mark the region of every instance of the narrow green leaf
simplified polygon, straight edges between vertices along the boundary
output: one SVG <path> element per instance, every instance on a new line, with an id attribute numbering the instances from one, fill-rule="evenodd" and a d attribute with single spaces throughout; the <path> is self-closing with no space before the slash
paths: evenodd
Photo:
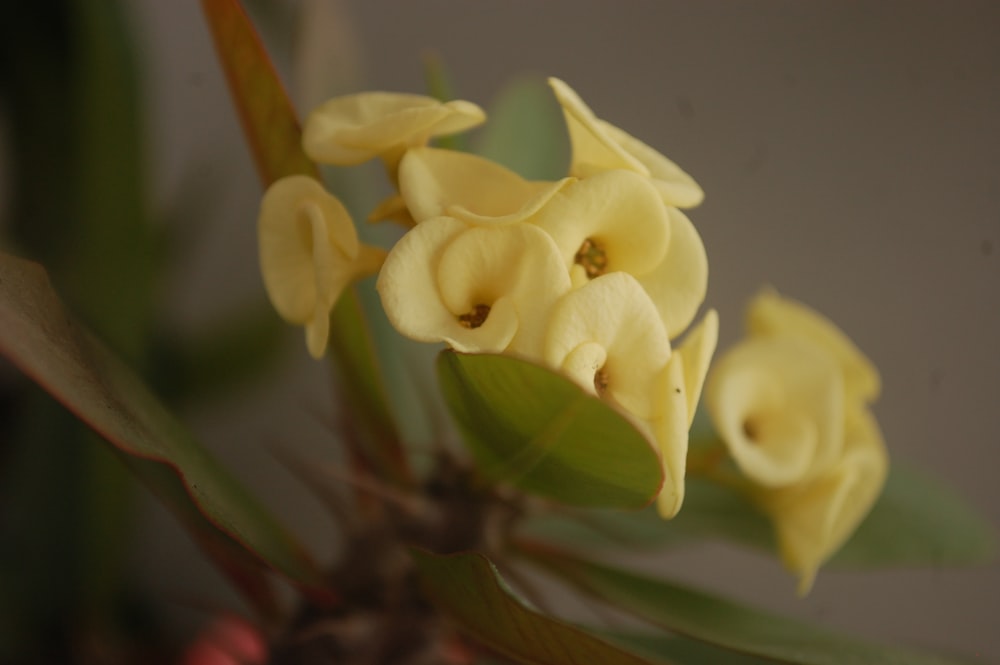
<path id="1" fill-rule="evenodd" d="M 520 359 L 494 355 L 467 355 L 446 351 L 438 357 L 438 373 L 444 397 L 483 473 L 493 480 L 513 483 L 525 490 L 569 504 L 598 507 L 637 508 L 648 504 L 658 493 L 664 479 L 659 459 L 648 440 L 612 407 L 582 390 L 577 384 L 549 370 Z"/>
<path id="2" fill-rule="evenodd" d="M 856 568 L 902 566 L 954 566 L 984 564 L 995 559 L 997 551 L 997 536 L 995 527 L 957 494 L 938 480 L 914 468 L 894 462 L 884 491 L 871 512 L 852 537 L 830 562 L 831 566 Z"/>
<path id="3" fill-rule="evenodd" d="M 553 574 L 614 605 L 681 635 L 746 654 L 798 665 L 950 665 L 967 662 L 901 648 L 879 645 L 839 634 L 824 628 L 752 608 L 700 591 L 661 579 L 652 578 L 543 548 L 525 546 L 524 551 L 529 558 Z"/>
<path id="4" fill-rule="evenodd" d="M 512 81 L 499 94 L 489 109 L 489 121 L 483 129 L 477 152 L 513 170 L 528 179 L 555 180 L 567 176 L 570 150 L 568 136 L 561 109 L 547 85 L 541 79 L 525 77 Z"/>
<path id="5" fill-rule="evenodd" d="M 422 550 L 411 549 L 420 579 L 432 601 L 478 640 L 507 656 L 534 665 L 646 665 L 651 662 L 616 647 L 564 622 L 545 616 L 528 607 L 511 592 L 489 559 L 478 553 L 463 553 L 448 555 L 436 555 Z"/>
<path id="6" fill-rule="evenodd" d="M 301 148 L 301 131 L 293 108 L 256 31 L 239 0 L 202 0 L 202 6 L 212 34 L 218 56 L 225 72 L 233 98 L 263 181 L 268 184 L 286 175 L 303 174 L 318 178 L 316 167 Z"/>
<path id="7" fill-rule="evenodd" d="M 228 547 L 227 537 L 231 537 L 262 560 L 308 590 L 321 591 L 325 583 L 316 566 L 293 537 L 189 435 L 132 371 L 68 315 L 40 266 L 0 252 L 0 352 L 125 455 L 167 467 L 172 473 L 164 477 L 179 477 L 186 495 L 167 488 L 163 493 L 175 502 L 192 501 L 213 527 L 221 548 Z M 190 514 L 190 505 L 175 505 L 176 510 Z"/>

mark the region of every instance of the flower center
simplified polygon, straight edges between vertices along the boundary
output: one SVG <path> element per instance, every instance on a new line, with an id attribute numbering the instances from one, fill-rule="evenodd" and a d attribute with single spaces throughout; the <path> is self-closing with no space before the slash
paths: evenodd
<path id="1" fill-rule="evenodd" d="M 489 305 L 481 304 L 475 304 L 470 312 L 458 316 L 458 321 L 462 326 L 470 329 L 474 329 L 479 327 L 486 321 L 491 309 Z"/>
<path id="2" fill-rule="evenodd" d="M 747 418 L 743 423 L 743 431 L 746 437 L 753 443 L 757 443 L 757 438 L 759 434 L 759 428 L 756 422 L 752 419 Z"/>
<path id="3" fill-rule="evenodd" d="M 594 379 L 594 385 L 598 395 L 599 396 L 603 397 L 609 385 L 609 377 L 606 369 L 602 367 L 595 372 Z"/>
<path id="4" fill-rule="evenodd" d="M 574 262 L 582 266 L 588 278 L 592 279 L 604 273 L 607 267 L 608 261 L 606 253 L 604 249 L 598 242 L 591 238 L 585 238 L 574 258 Z"/>

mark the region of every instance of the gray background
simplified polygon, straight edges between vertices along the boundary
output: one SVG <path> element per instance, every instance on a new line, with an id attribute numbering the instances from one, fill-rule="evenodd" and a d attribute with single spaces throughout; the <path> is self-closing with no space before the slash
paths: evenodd
<path id="1" fill-rule="evenodd" d="M 739 337 L 742 304 L 764 283 L 806 301 L 838 322 L 881 368 L 885 390 L 875 409 L 894 458 L 918 462 L 950 482 L 994 521 L 1000 523 L 1000 484 L 996 479 L 1000 421 L 1000 139 L 1000 2 L 619 2 L 478 0 L 417 2 L 358 0 L 338 4 L 339 22 L 323 27 L 331 63 L 325 82 L 296 69 L 286 50 L 296 41 L 294 23 L 279 23 L 267 36 L 286 73 L 300 72 L 296 94 L 314 101 L 323 85 L 421 92 L 421 53 L 433 48 L 443 56 L 464 98 L 484 105 L 515 74 L 555 75 L 571 83 L 600 116 L 635 134 L 682 165 L 707 191 L 706 203 L 690 213 L 706 244 L 711 270 L 708 303 L 722 312 L 722 348 Z M 253 228 L 260 190 L 196 3 L 135 0 L 133 14 L 146 58 L 149 119 L 158 203 L 166 208 L 189 176 L 212 183 L 212 212 L 174 288 L 176 315 L 191 325 L 210 318 L 219 303 L 260 292 Z M 793 582 L 771 558 L 711 546 L 665 558 L 661 568 L 747 600 L 875 637 L 957 649 L 1000 661 L 1000 569 L 899 571 L 873 574 L 822 573 L 808 599 L 795 599 Z M 335 456 L 309 408 L 324 405 L 329 396 L 323 368 L 310 362 L 300 344 L 281 379 L 209 413 L 189 413 L 188 421 L 242 477 L 267 495 L 297 530 L 327 556 L 334 542 L 330 523 L 316 502 L 265 452 L 264 445 L 293 438 L 320 456 Z M 154 589 L 184 607 L 233 601 L 164 511 L 151 504 L 145 514 L 146 541 L 134 558 Z"/>

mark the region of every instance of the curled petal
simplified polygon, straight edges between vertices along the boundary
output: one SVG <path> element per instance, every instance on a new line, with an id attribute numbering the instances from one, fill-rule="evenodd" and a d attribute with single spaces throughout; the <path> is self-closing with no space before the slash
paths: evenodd
<path id="1" fill-rule="evenodd" d="M 877 422 L 866 409 L 860 408 L 850 412 L 847 422 L 844 454 L 830 470 L 810 482 L 761 493 L 759 501 L 775 525 L 783 561 L 788 568 L 799 576 L 799 595 L 805 595 L 811 587 L 818 568 L 843 545 L 868 513 L 880 494 L 888 473 L 888 458 Z"/>
<path id="2" fill-rule="evenodd" d="M 667 205 L 683 208 L 691 208 L 700 205 L 704 199 L 704 192 L 694 179 L 673 162 L 651 147 L 615 126 L 598 119 L 598 125 L 609 136 L 627 153 L 643 165 L 648 171 L 652 182 L 660 193 L 663 200 Z"/>
<path id="3" fill-rule="evenodd" d="M 677 354 L 683 357 L 684 369 L 683 377 L 687 404 L 687 424 L 688 430 L 693 421 L 711 359 L 716 348 L 718 338 L 719 322 L 717 313 L 714 309 L 707 311 L 700 324 L 689 332 L 677 350 Z"/>
<path id="4" fill-rule="evenodd" d="M 346 165 L 358 164 L 378 156 L 388 157 L 388 161 L 397 161 L 406 147 L 422 145 L 432 136 L 451 134 L 476 126 L 485 120 L 485 113 L 477 106 L 469 102 L 457 100 L 443 103 L 433 98 L 419 95 L 382 92 L 367 92 L 334 98 L 321 105 L 308 116 L 303 131 L 303 148 L 310 158 L 323 163 Z"/>
<path id="5" fill-rule="evenodd" d="M 399 169 L 399 191 L 416 222 L 442 215 L 448 215 L 470 223 L 512 223 L 521 221 L 534 214 L 560 190 L 573 180 L 567 178 L 557 182 L 536 182 L 526 180 L 516 173 L 490 160 L 468 153 L 424 147 L 410 150 L 402 160 Z"/>
<path id="6" fill-rule="evenodd" d="M 328 315 L 345 287 L 353 280 L 377 271 L 385 254 L 381 249 L 360 245 L 352 221 L 344 206 L 315 180 L 305 176 L 290 176 L 274 183 L 267 191 L 262 201 L 258 222 L 259 254 L 263 279 L 268 296 L 278 313 L 290 323 L 306 326 L 307 344 L 312 355 L 318 358 L 325 350 L 328 333 Z"/>
<path id="7" fill-rule="evenodd" d="M 445 341 L 457 350 L 467 352 L 500 352 L 508 350 L 539 358 L 545 315 L 554 301 L 569 288 L 568 279 L 550 239 L 540 230 L 524 225 L 485 227 L 471 227 L 454 218 L 438 217 L 419 224 L 399 241 L 387 258 L 377 284 L 385 311 L 393 325 L 403 334 L 419 341 Z"/>
<path id="8" fill-rule="evenodd" d="M 708 262 L 703 243 L 693 224 L 679 209 L 666 207 L 669 223 L 669 242 L 665 256 L 653 270 L 637 277 L 657 307 L 667 327 L 668 334 L 672 339 L 685 330 L 691 322 L 705 298 L 708 279 Z"/>
<path id="9" fill-rule="evenodd" d="M 667 205 L 684 208 L 693 207 L 701 203 L 704 197 L 703 191 L 691 177 L 673 162 L 652 148 L 620 129 L 596 117 L 594 113 L 570 87 L 559 79 L 550 78 L 549 82 L 563 110 L 568 129 L 572 148 L 571 175 L 584 178 L 612 169 L 626 169 L 647 177 L 651 180 Z"/>
<path id="10" fill-rule="evenodd" d="M 781 296 L 772 290 L 765 290 L 756 296 L 748 308 L 747 325 L 750 334 L 756 336 L 789 335 L 805 339 L 820 346 L 835 358 L 844 376 L 845 388 L 850 399 L 858 399 L 864 402 L 870 402 L 877 398 L 880 391 L 880 379 L 878 371 L 872 363 L 842 331 L 827 318 L 803 304 Z"/>
<path id="11" fill-rule="evenodd" d="M 567 293 L 553 308 L 545 339 L 545 360 L 551 366 L 563 371 L 585 389 L 608 398 L 636 417 L 650 420 L 658 410 L 656 395 L 657 378 L 670 357 L 670 347 L 666 332 L 655 308 L 639 284 L 627 273 L 615 272 L 596 278 L 581 288 Z M 595 367 L 603 358 L 603 364 Z"/>
<path id="12" fill-rule="evenodd" d="M 671 229 L 666 210 L 654 188 L 644 179 L 629 171 L 606 172 L 574 183 L 558 194 L 531 221 L 552 236 L 568 269 L 574 273 L 574 284 L 579 285 L 598 275 L 620 271 L 636 276 L 643 275 L 655 269 L 662 261 L 667 252 Z M 599 252 L 599 260 L 586 256 L 588 251 Z"/>
<path id="13" fill-rule="evenodd" d="M 572 151 L 571 174 L 582 178 L 612 169 L 625 169 L 649 176 L 649 171 L 638 159 L 632 156 L 610 136 L 599 123 L 599 119 L 572 88 L 558 78 L 550 77 L 548 82 L 562 108 L 567 125 Z"/>
<path id="14" fill-rule="evenodd" d="M 665 484 L 657 500 L 657 506 L 660 516 L 666 519 L 672 518 L 680 510 L 684 496 L 684 484 L 688 446 L 688 436 L 709 364 L 716 345 L 718 333 L 718 316 L 714 310 L 710 310 L 697 327 L 690 331 L 679 348 L 675 350 L 659 379 L 657 412 L 650 424 L 659 452 L 665 476 Z"/>
<path id="15" fill-rule="evenodd" d="M 689 381 L 687 375 L 689 371 L 686 357 L 680 353 L 673 353 L 661 376 L 660 397 L 658 405 L 661 411 L 651 423 L 665 477 L 664 485 L 657 499 L 657 511 L 663 519 L 673 518 L 683 505 L 689 425 L 694 413 L 689 409 L 692 399 L 688 390 Z"/>
<path id="16" fill-rule="evenodd" d="M 839 457 L 843 449 L 844 411 L 843 384 L 836 365 L 821 349 L 795 338 L 784 337 L 763 339 L 750 338 L 728 351 L 714 366 L 706 387 L 706 404 L 718 432 L 736 463 L 747 477 L 764 487 L 777 487 L 804 481 L 828 469 Z"/>

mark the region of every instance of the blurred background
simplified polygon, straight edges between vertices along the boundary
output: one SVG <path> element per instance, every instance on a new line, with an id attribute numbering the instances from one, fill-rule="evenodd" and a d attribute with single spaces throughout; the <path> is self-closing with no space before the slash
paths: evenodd
<path id="1" fill-rule="evenodd" d="M 955 486 L 996 524 L 1000 524 L 1000 227 L 1000 6 L 990 1 L 779 2 L 517 1 L 258 0 L 248 3 L 302 112 L 332 93 L 377 89 L 424 93 L 423 58 L 432 51 L 445 64 L 458 95 L 486 107 L 513 78 L 558 76 L 574 87 L 599 116 L 635 135 L 680 164 L 706 191 L 706 202 L 689 213 L 706 244 L 710 263 L 709 305 L 721 311 L 721 350 L 742 335 L 742 306 L 764 284 L 811 305 L 841 325 L 882 371 L 883 394 L 875 409 L 893 457 L 914 462 Z M 28 167 L 11 156 L 36 152 L 52 158 L 67 127 L 91 118 L 97 136 L 129 136 L 104 165 L 107 185 L 89 197 L 45 190 L 34 197 L 51 205 L 37 214 L 63 221 L 81 208 L 98 217 L 140 215 L 149 229 L 139 237 L 114 235 L 149 289 L 122 281 L 106 286 L 144 312 L 134 323 L 108 322 L 132 357 L 156 371 L 196 434 L 326 558 L 336 539 L 323 508 L 267 449 L 289 443 L 319 459 L 336 458 L 323 424 L 314 414 L 330 402 L 327 368 L 309 360 L 299 332 L 276 327 L 266 314 L 256 262 L 255 220 L 261 189 L 197 3 L 128 0 L 120 17 L 134 63 L 90 108 L 68 105 L 57 72 L 74 54 L 18 43 L 17 33 L 72 28 L 5 8 L 6 85 L 0 111 L 0 213 L 9 237 Z M 866 573 L 822 572 L 807 599 L 796 599 L 793 581 L 771 557 L 710 545 L 665 556 L 656 568 L 747 601 L 884 640 L 958 650 L 1000 661 L 1000 565 L 963 571 L 930 569 Z M 238 602 L 169 514 L 138 488 L 137 543 L 124 544 L 109 567 L 126 567 L 137 591 L 190 616 Z M 170 342 L 216 329 L 220 312 L 235 312 L 265 332 L 241 348 L 259 350 L 259 368 L 219 370 L 229 381 L 212 401 L 191 398 L 198 372 L 167 372 L 184 366 Z M 17 124 L 18 63 L 33 51 L 50 87 L 31 93 L 47 103 L 29 113 L 36 125 Z M 33 247 L 42 260 L 57 261 L 67 242 L 58 228 L 15 231 L 21 247 Z M 134 123 L 99 105 L 133 85 Z M 169 234 L 169 269 L 150 275 L 147 266 L 162 259 L 153 245 Z M 66 265 L 67 283 L 79 278 L 82 264 Z M 112 58 L 118 45 L 111 41 L 93 57 Z M 154 322 L 166 320 L 170 334 L 156 334 Z M 16 381 L 3 369 L 4 387 Z M 106 255 L 97 243 L 91 259 Z M 17 467 L 6 454 L 5 472 Z"/>

